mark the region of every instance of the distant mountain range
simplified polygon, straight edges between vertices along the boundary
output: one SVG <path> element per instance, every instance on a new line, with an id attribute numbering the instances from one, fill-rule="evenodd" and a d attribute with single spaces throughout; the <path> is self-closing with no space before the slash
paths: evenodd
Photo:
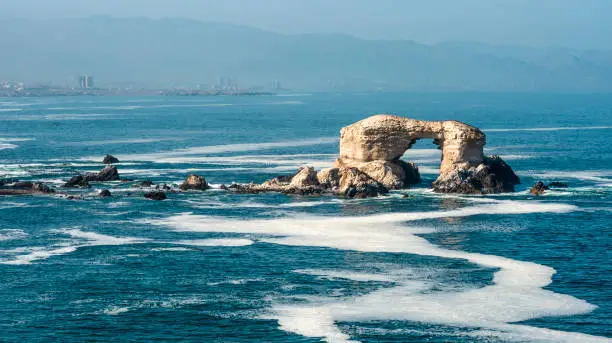
<path id="1" fill-rule="evenodd" d="M 284 35 L 243 26 L 181 19 L 163 19 L 92 17 L 93 18 L 40 21 L 16 19 L 0 19 L 0 79 L 76 85 L 77 74 L 93 75 L 100 86 L 172 87 L 201 85 L 207 88 L 221 77 L 231 77 L 244 86 L 266 85 L 278 81 L 282 86 L 298 90 L 379 91 L 523 91 L 612 92 L 612 51 L 577 50 L 566 48 L 536 48 L 516 46 L 494 46 L 470 42 L 452 42 L 434 45 L 425 45 L 410 41 L 365 40 L 338 34 Z"/>

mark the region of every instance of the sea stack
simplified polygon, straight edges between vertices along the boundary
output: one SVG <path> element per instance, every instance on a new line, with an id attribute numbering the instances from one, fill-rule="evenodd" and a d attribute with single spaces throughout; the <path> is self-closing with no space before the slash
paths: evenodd
<path id="1" fill-rule="evenodd" d="M 370 117 L 341 129 L 340 156 L 334 165 L 339 168 L 346 167 L 356 168 L 390 189 L 399 189 L 421 182 L 418 170 L 414 164 L 400 160 L 403 154 L 419 139 L 431 139 L 442 151 L 442 159 L 440 167 L 440 175 L 433 184 L 433 191 L 447 193 L 489 193 L 512 192 L 519 179 L 508 164 L 496 156 L 486 157 L 483 151 L 486 141 L 486 135 L 478 128 L 456 121 L 424 121 L 384 114 Z"/>

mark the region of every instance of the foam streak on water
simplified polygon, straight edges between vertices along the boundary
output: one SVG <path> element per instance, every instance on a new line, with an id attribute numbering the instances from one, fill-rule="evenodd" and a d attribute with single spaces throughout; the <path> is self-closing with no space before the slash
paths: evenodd
<path id="1" fill-rule="evenodd" d="M 268 243 L 288 245 L 313 246 L 368 252 L 390 252 L 434 256 L 453 259 L 464 259 L 476 264 L 499 269 L 494 275 L 493 285 L 450 293 L 422 292 L 428 285 L 388 275 L 373 275 L 336 272 L 320 272 L 321 275 L 362 280 L 385 280 L 395 282 L 396 287 L 380 289 L 363 296 L 340 300 L 330 298 L 316 303 L 294 305 L 278 303 L 272 307 L 269 317 L 278 320 L 281 329 L 310 337 L 322 337 L 328 342 L 351 342 L 350 338 L 333 324 L 338 321 L 405 320 L 468 327 L 477 327 L 525 336 L 535 330 L 541 340 L 552 342 L 570 342 L 578 336 L 585 341 L 602 342 L 606 339 L 586 335 L 534 329 L 528 326 L 507 324 L 545 316 L 573 315 L 591 311 L 596 307 L 580 299 L 542 289 L 550 283 L 555 269 L 529 262 L 518 261 L 503 257 L 443 249 L 416 235 L 429 232 L 433 229 L 406 226 L 402 223 L 426 219 L 482 215 L 539 213 L 543 212 L 560 213 L 577 210 L 575 206 L 532 202 L 487 200 L 487 203 L 454 210 L 428 212 L 394 213 L 362 217 L 345 217 L 337 218 L 300 216 L 269 220 L 236 220 L 184 214 L 153 222 L 157 225 L 165 225 L 179 231 L 240 233 L 274 236 L 260 240 Z"/>

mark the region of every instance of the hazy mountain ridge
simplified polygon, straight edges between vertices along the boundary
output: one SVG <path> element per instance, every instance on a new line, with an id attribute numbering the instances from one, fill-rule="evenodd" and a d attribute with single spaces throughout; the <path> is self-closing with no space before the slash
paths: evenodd
<path id="1" fill-rule="evenodd" d="M 287 88 L 311 90 L 388 90 L 441 91 L 612 91 L 612 52 L 561 48 L 538 48 L 490 45 L 467 42 L 452 42 L 435 45 L 425 45 L 409 41 L 387 41 L 365 40 L 338 34 L 283 35 L 253 28 L 221 23 L 208 23 L 183 19 L 152 20 L 143 18 L 120 19 L 105 17 L 49 21 L 37 21 L 14 19 L 0 19 L 0 79 L 62 83 L 73 82 L 78 74 L 88 73 L 95 76 L 99 85 L 130 84 L 153 87 L 194 86 L 199 82 L 206 88 L 220 77 L 233 76 L 244 86 L 264 85 L 278 79 Z"/>

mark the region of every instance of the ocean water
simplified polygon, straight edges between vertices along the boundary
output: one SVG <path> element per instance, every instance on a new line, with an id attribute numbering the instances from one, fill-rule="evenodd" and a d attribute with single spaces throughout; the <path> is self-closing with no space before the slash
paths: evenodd
<path id="1" fill-rule="evenodd" d="M 429 140 L 419 141 L 403 158 L 419 164 L 424 184 L 376 199 L 352 200 L 329 197 L 305 197 L 274 194 L 239 195 L 218 191 L 171 193 L 165 202 L 148 201 L 128 183 L 110 182 L 71 192 L 86 195 L 83 201 L 56 196 L 0 197 L 0 342 L 152 342 L 612 342 L 612 148 L 612 98 L 606 95 L 482 94 L 292 94 L 288 96 L 234 97 L 73 97 L 0 99 L 0 177 L 42 181 L 57 186 L 77 172 L 100 170 L 105 153 L 118 156 L 120 176 L 159 183 L 179 183 L 190 173 L 202 174 L 213 185 L 264 180 L 309 165 L 321 168 L 332 165 L 338 150 L 339 129 L 375 113 L 391 113 L 429 120 L 457 119 L 482 128 L 487 135 L 487 153 L 502 155 L 523 181 L 515 194 L 466 196 L 433 194 L 427 187 L 435 178 L 441 154 Z M 537 180 L 567 182 L 569 188 L 552 190 L 537 199 L 527 192 Z M 94 197 L 103 187 L 112 190 L 112 198 Z"/>

